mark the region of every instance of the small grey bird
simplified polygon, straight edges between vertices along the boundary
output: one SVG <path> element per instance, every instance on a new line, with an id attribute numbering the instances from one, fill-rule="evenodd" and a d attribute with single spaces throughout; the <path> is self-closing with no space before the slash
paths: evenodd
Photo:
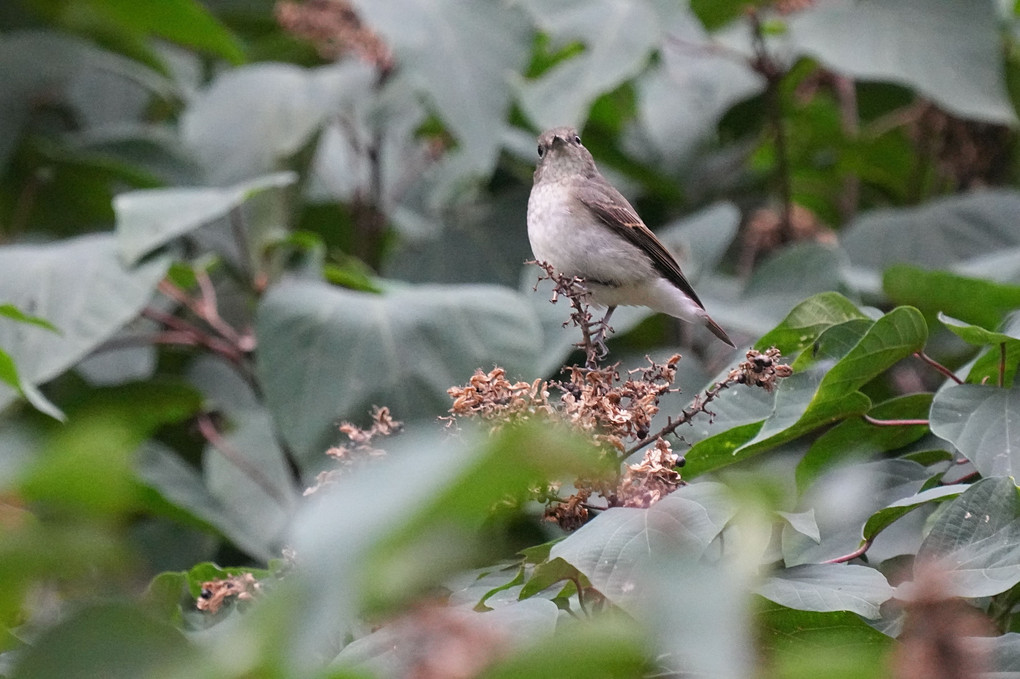
<path id="1" fill-rule="evenodd" d="M 609 307 L 603 322 L 603 331 L 617 305 L 645 306 L 689 322 L 703 324 L 717 337 L 730 346 L 735 346 L 724 330 L 710 317 L 673 256 L 644 223 L 624 196 L 599 173 L 591 153 L 583 146 L 575 128 L 559 127 L 544 132 L 538 139 L 538 161 L 527 210 L 528 235 L 535 259 L 549 264 L 561 274 L 583 278 L 595 305 Z"/>

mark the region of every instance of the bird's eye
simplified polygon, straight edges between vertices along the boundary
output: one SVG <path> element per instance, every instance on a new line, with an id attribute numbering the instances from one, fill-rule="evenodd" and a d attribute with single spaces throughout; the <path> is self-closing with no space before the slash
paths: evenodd
<path id="1" fill-rule="evenodd" d="M 575 135 L 573 139 L 574 143 L 578 145 L 582 144 L 581 143 L 581 138 L 577 135 Z"/>
<path id="2" fill-rule="evenodd" d="M 544 148 L 542 145 L 538 145 L 537 150 L 537 152 L 540 159 L 544 156 Z"/>

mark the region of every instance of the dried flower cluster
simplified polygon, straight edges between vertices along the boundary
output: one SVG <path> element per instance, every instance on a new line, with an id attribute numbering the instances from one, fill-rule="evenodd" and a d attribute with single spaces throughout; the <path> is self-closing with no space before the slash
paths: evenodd
<path id="1" fill-rule="evenodd" d="M 701 413 L 713 416 L 707 406 L 725 389 L 737 383 L 774 390 L 778 379 L 792 374 L 790 367 L 779 363 L 780 352 L 774 347 L 763 352 L 747 351 L 746 360 L 728 374 L 727 378 L 693 399 L 690 405 L 658 432 L 651 433 L 652 420 L 659 413 L 661 397 L 673 391 L 680 357 L 676 354 L 662 365 L 650 360 L 646 369 L 631 371 L 623 381 L 616 365 L 599 368 L 598 361 L 603 355 L 606 327 L 591 318 L 583 280 L 561 276 L 548 266 L 538 262 L 554 285 L 553 302 L 562 294 L 570 300 L 573 310 L 569 321 L 581 328 L 583 339 L 578 346 L 586 352 L 586 367 L 566 367 L 566 380 L 511 382 L 501 367 L 488 372 L 477 371 L 468 384 L 447 390 L 454 402 L 445 421 L 452 425 L 462 418 L 481 419 L 494 429 L 538 416 L 563 422 L 621 461 L 646 448 L 641 462 L 625 466 L 612 478 L 575 479 L 573 496 L 559 498 L 556 485 L 535 489 L 533 499 L 546 503 L 546 517 L 566 530 L 574 530 L 589 520 L 593 511 L 615 506 L 648 507 L 684 484 L 677 469 L 684 461 L 664 438 Z M 596 495 L 606 500 L 604 505 L 592 505 L 589 500 Z M 551 392 L 559 392 L 559 399 L 551 398 Z"/>
<path id="2" fill-rule="evenodd" d="M 201 611 L 215 614 L 230 597 L 240 601 L 253 599 L 255 595 L 261 591 L 261 585 L 251 573 L 243 573 L 224 579 L 218 579 L 202 583 L 200 595 L 195 606 Z"/>
<path id="3" fill-rule="evenodd" d="M 339 464 L 337 468 L 320 472 L 316 479 L 316 483 L 303 492 L 306 496 L 333 482 L 348 469 L 367 460 L 384 456 L 386 452 L 373 446 L 373 441 L 378 438 L 392 435 L 402 429 L 402 423 L 392 418 L 389 409 L 385 407 L 374 407 L 372 414 L 372 423 L 367 430 L 348 422 L 343 422 L 338 429 L 350 440 L 350 445 L 336 446 L 325 452 Z"/>
<path id="4" fill-rule="evenodd" d="M 780 351 L 775 347 L 771 347 L 765 351 L 749 350 L 746 354 L 746 360 L 742 362 L 733 370 L 729 373 L 728 380 L 740 384 L 760 387 L 769 392 L 773 391 L 777 385 L 778 380 L 792 375 L 793 370 L 789 366 L 778 362 L 781 356 Z"/>
<path id="5" fill-rule="evenodd" d="M 296 36 L 311 42 L 322 57 L 328 59 L 337 59 L 351 52 L 373 65 L 382 74 L 390 73 L 394 65 L 392 53 L 389 48 L 374 31 L 365 26 L 356 12 L 347 0 L 305 0 L 301 2 L 282 0 L 276 3 L 275 12 L 277 21 L 283 29 Z"/>

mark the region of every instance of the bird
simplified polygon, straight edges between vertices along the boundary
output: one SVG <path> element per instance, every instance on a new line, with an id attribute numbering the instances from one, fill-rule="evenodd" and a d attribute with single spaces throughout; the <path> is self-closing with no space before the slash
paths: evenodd
<path id="1" fill-rule="evenodd" d="M 527 207 L 527 232 L 535 260 L 548 264 L 559 274 L 582 279 L 594 305 L 609 308 L 601 321 L 600 344 L 611 315 L 617 306 L 643 306 L 689 322 L 703 325 L 728 346 L 736 347 L 725 331 L 711 318 L 674 257 L 646 225 L 629 202 L 597 169 L 593 156 L 583 145 L 575 128 L 564 126 L 547 130 L 538 137 L 538 159 Z"/>

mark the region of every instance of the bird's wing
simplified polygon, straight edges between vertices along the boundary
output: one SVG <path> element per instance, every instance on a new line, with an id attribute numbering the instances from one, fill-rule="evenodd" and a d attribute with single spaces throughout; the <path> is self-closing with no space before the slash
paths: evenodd
<path id="1" fill-rule="evenodd" d="M 581 203 L 595 214 L 611 229 L 624 237 L 648 255 L 659 272 L 688 296 L 704 310 L 703 304 L 686 278 L 675 258 L 644 223 L 630 204 L 616 189 L 607 183 L 604 187 L 590 185 L 579 187 L 576 194 Z"/>

